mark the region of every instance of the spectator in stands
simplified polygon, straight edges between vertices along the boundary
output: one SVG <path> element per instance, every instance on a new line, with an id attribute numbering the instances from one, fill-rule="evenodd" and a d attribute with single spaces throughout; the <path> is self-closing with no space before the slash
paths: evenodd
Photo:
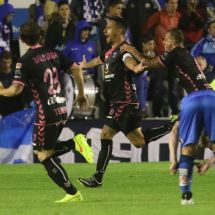
<path id="1" fill-rule="evenodd" d="M 29 18 L 30 20 L 35 22 L 43 29 L 45 28 L 45 24 L 44 7 L 47 0 L 36 0 L 35 3 L 30 5 L 29 9 L 28 13 L 29 11 Z"/>
<path id="2" fill-rule="evenodd" d="M 142 47 L 141 46 L 141 42 L 140 37 L 141 39 L 141 27 L 145 25 L 148 19 L 153 13 L 161 10 L 161 6 L 158 2 L 157 0 L 128 0 L 128 3 L 126 4 L 126 8 L 125 12 L 131 34 L 131 41 L 134 46 L 139 50 L 141 51 Z M 161 4 L 163 3 L 161 2 L 160 2 Z"/>
<path id="3" fill-rule="evenodd" d="M 77 16 L 79 20 L 85 20 L 93 24 L 97 23 L 101 18 L 101 17 L 104 12 L 104 5 L 103 0 L 72 0 L 70 7 L 73 13 Z"/>
<path id="4" fill-rule="evenodd" d="M 83 56 L 84 54 L 86 58 L 88 62 L 97 56 L 96 45 L 92 39 L 90 37 L 90 33 L 92 29 L 92 27 L 87 21 L 83 20 L 79 21 L 78 22 L 76 28 L 74 39 L 70 42 L 66 43 L 64 53 L 66 56 L 72 60 L 72 62 L 77 62 L 77 63 L 82 61 Z M 98 71 L 94 68 L 86 70 L 85 69 L 85 74 L 91 74 L 95 79 L 93 80 L 96 80 L 96 71 Z"/>
<path id="5" fill-rule="evenodd" d="M 11 22 L 14 15 L 14 7 L 6 1 L 5 4 L 1 5 L 0 8 L 0 55 L 4 50 L 11 51 L 12 46 L 11 48 L 13 38 L 13 34 Z"/>
<path id="6" fill-rule="evenodd" d="M 181 14 L 180 20 L 179 21 L 179 25 L 178 27 L 183 31 L 185 38 L 185 47 L 186 47 L 190 50 L 197 41 L 199 41 L 202 36 L 203 36 L 205 23 L 204 20 L 203 11 L 199 4 L 198 5 L 198 0 L 187 0 L 187 2 L 186 7 L 181 8 L 180 12 Z"/>
<path id="7" fill-rule="evenodd" d="M 3 51 L 3 52 L 0 56 L 0 86 L 2 86 L 6 88 L 10 86 L 14 78 L 14 69 L 12 69 L 12 58 L 11 53 L 7 51 Z M 14 97 L 8 97 L 0 96 L 0 114 L 1 116 L 5 116 L 9 114 L 23 109 L 24 107 L 22 97 L 22 95 L 18 95 Z"/>
<path id="8" fill-rule="evenodd" d="M 75 24 L 77 20 L 75 16 L 71 13 L 69 5 L 67 1 L 63 0 L 58 3 L 57 11 L 58 12 L 53 14 L 52 18 L 48 27 L 45 37 L 45 47 L 50 48 L 54 48 L 59 50 L 63 50 L 66 42 L 67 42 L 73 38 L 75 30 Z"/>
<path id="9" fill-rule="evenodd" d="M 172 28 L 178 27 L 179 20 L 181 15 L 180 14 L 177 10 L 178 4 L 178 0 L 166 0 L 166 4 L 165 8 L 160 11 L 156 12 L 149 17 L 144 27 L 143 28 L 143 34 L 153 31 L 155 35 L 156 48 L 157 54 L 162 54 L 160 53 L 164 52 L 164 46 L 163 44 L 164 36 L 167 31 L 168 30 Z"/>
<path id="10" fill-rule="evenodd" d="M 205 17 L 206 15 L 206 20 L 207 22 L 211 22 L 211 21 L 215 20 L 215 0 L 201 0 L 201 4 L 204 11 Z"/>
<path id="11" fill-rule="evenodd" d="M 211 68 L 211 69 L 215 74 L 215 20 L 211 22 L 208 25 L 207 29 L 208 33 L 206 37 L 204 37 L 192 48 L 191 53 L 194 57 L 196 57 L 200 55 L 204 57 L 206 59 L 207 63 Z"/>
<path id="12" fill-rule="evenodd" d="M 146 103 L 148 95 L 149 76 L 149 71 L 147 70 L 142 73 L 133 75 L 133 79 L 136 86 L 136 88 L 139 104 L 140 110 L 143 118 L 147 117 Z M 145 35 L 142 40 L 142 55 L 148 58 L 155 57 L 155 43 L 154 39 L 152 35 Z"/>

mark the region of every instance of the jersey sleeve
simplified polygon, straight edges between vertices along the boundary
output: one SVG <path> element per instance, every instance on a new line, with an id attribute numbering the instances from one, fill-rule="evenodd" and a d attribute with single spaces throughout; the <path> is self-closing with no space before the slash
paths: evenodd
<path id="1" fill-rule="evenodd" d="M 21 60 L 18 60 L 15 67 L 15 74 L 14 79 L 12 83 L 19 84 L 23 86 L 26 84 L 26 72 L 23 64 Z"/>
<path id="2" fill-rule="evenodd" d="M 161 64 L 165 67 L 168 67 L 170 64 L 173 58 L 172 56 L 174 56 L 169 52 L 164 52 L 162 55 L 158 56 L 158 59 Z"/>

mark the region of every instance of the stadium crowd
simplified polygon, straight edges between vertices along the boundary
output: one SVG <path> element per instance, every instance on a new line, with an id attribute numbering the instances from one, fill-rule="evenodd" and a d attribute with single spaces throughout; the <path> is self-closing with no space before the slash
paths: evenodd
<path id="1" fill-rule="evenodd" d="M 211 0 L 161 0 L 157 1 L 153 0 L 80 0 L 35 0 L 35 3 L 30 5 L 29 10 L 29 20 L 37 23 L 43 30 L 43 36 L 40 43 L 49 48 L 54 48 L 61 51 L 74 62 L 80 63 L 84 54 L 87 61 L 97 57 L 110 47 L 107 43 L 103 31 L 107 21 L 107 17 L 120 16 L 125 18 L 129 26 L 126 33 L 126 41 L 134 46 L 146 56 L 153 57 L 160 54 L 164 51 L 163 40 L 166 31 L 172 28 L 177 27 L 183 31 L 185 38 L 185 46 L 191 53 L 194 57 L 203 56 L 207 63 L 206 73 L 209 78 L 210 82 L 214 80 L 215 68 L 215 1 Z M 133 76 L 134 82 L 136 86 L 142 117 L 165 117 L 172 114 L 177 115 L 179 111 L 180 101 L 184 94 L 176 79 L 170 76 L 165 68 L 160 68 L 161 72 L 154 72 L 147 70 L 140 74 Z M 13 38 L 12 21 L 16 9 L 6 0 L 0 6 L 0 84 L 7 87 L 14 73 L 14 65 L 20 56 L 20 52 Z M 99 111 L 97 117 L 102 118 L 105 107 L 105 103 L 103 93 L 104 69 L 103 67 L 84 70 L 84 76 L 88 77 L 92 80 L 94 86 L 99 89 L 99 93 L 95 96 L 96 98 L 92 105 L 98 107 Z M 28 107 L 31 100 L 31 98 L 27 88 L 19 98 L 8 98 L 0 97 L 0 115 L 4 116 L 20 109 Z M 11 65 L 7 64 L 10 68 L 10 73 L 5 68 L 5 62 L 12 59 Z"/>

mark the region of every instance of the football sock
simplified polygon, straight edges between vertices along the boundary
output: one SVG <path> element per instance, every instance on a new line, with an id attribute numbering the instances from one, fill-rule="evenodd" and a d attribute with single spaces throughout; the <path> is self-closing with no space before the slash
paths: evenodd
<path id="1" fill-rule="evenodd" d="M 149 144 L 152 141 L 154 141 L 162 137 L 171 131 L 172 127 L 172 124 L 171 123 L 167 123 L 164 125 L 160 125 L 162 126 L 147 129 L 143 130 L 142 131 L 144 135 L 145 143 L 145 144 Z"/>
<path id="2" fill-rule="evenodd" d="M 51 157 L 48 158 L 41 162 L 42 163 L 46 170 L 49 176 L 59 187 L 63 188 L 66 192 L 67 193 L 73 195 L 76 193 L 77 193 L 77 189 L 73 186 L 68 177 L 66 172 L 62 166 L 60 164 L 58 159 Z"/>
<path id="3" fill-rule="evenodd" d="M 57 142 L 57 144 L 55 148 L 54 153 L 53 152 L 52 157 L 57 157 L 66 153 L 72 150 L 75 150 L 75 143 L 73 139 L 72 139 L 65 141 L 61 141 Z"/>
<path id="4" fill-rule="evenodd" d="M 112 154 L 112 147 L 113 143 L 112 140 L 102 139 L 101 140 L 101 151 L 99 153 L 98 159 L 97 163 L 96 172 L 94 175 L 99 181 L 100 182 L 101 182 L 105 171 L 108 164 L 111 156 Z"/>
<path id="5" fill-rule="evenodd" d="M 192 178 L 194 162 L 194 158 L 185 155 L 181 155 L 179 163 L 179 167 L 180 187 L 182 193 L 190 193 L 191 189 Z"/>

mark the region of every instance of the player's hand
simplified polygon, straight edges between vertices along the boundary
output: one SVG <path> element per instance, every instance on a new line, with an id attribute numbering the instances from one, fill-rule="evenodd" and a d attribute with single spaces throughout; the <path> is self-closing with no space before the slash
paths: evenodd
<path id="1" fill-rule="evenodd" d="M 201 161 L 198 166 L 198 171 L 196 171 L 200 174 L 203 174 L 208 171 L 209 168 L 213 166 L 215 162 L 215 158 L 211 158 L 211 159 Z"/>
<path id="2" fill-rule="evenodd" d="M 173 161 L 170 163 L 169 170 L 171 175 L 175 175 L 176 174 L 178 169 L 178 165 L 177 161 Z"/>
<path id="3" fill-rule="evenodd" d="M 83 55 L 82 60 L 83 61 L 79 62 L 79 67 L 80 69 L 84 69 L 87 63 L 86 58 L 86 57 L 87 56 Z"/>
<path id="4" fill-rule="evenodd" d="M 81 111 L 82 110 L 83 110 L 88 107 L 89 103 L 88 105 L 88 100 L 86 96 L 84 95 L 78 94 L 77 98 L 75 99 L 74 104 L 78 103 Z"/>
<path id="5" fill-rule="evenodd" d="M 0 96 L 1 94 L 1 89 L 5 89 L 5 88 L 0 80 Z"/>

